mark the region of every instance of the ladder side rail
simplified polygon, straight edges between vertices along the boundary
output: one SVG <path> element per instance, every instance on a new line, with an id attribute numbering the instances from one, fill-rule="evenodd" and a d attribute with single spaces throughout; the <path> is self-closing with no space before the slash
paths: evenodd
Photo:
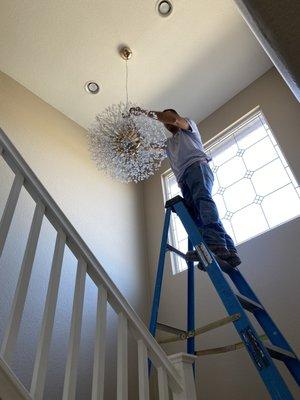
<path id="1" fill-rule="evenodd" d="M 198 245 L 202 244 L 205 248 L 210 259 L 206 268 L 206 270 L 222 301 L 229 315 L 239 313 L 240 317 L 238 320 L 233 322 L 239 335 L 247 348 L 248 344 L 244 336 L 241 332 L 244 332 L 250 328 L 254 336 L 257 343 L 259 343 L 263 352 L 264 359 L 267 361 L 267 365 L 262 368 L 259 367 L 252 353 L 250 351 L 249 353 L 257 370 L 262 378 L 273 399 L 288 400 L 294 400 L 286 384 L 281 376 L 268 352 L 265 348 L 241 305 L 224 276 L 219 266 L 208 249 L 206 248 L 199 230 L 187 210 L 182 201 L 173 204 L 173 206 L 175 211 L 181 220 L 196 250 Z"/>
<path id="2" fill-rule="evenodd" d="M 289 344 L 284 337 L 265 309 L 260 311 L 259 309 L 253 312 L 253 313 L 269 338 L 272 344 L 273 344 L 291 352 L 293 351 Z M 250 286 L 243 276 L 239 270 L 234 270 L 228 273 L 228 274 L 234 284 L 240 292 L 243 295 L 253 300 L 261 305 L 262 304 L 254 293 Z"/>
<path id="3" fill-rule="evenodd" d="M 262 304 L 254 292 L 249 284 L 245 279 L 238 269 L 234 269 L 228 273 L 228 275 L 234 284 L 241 294 L 261 305 L 263 305 Z"/>
<path id="4" fill-rule="evenodd" d="M 163 279 L 164 267 L 165 261 L 165 257 L 168 245 L 167 240 L 168 242 L 168 234 L 170 223 L 171 213 L 171 209 L 167 208 L 165 215 L 161 244 L 158 263 L 156 277 L 155 285 L 152 304 L 151 314 L 149 328 L 150 333 L 155 337 L 156 331 L 157 322 L 159 305 L 160 301 L 161 291 Z"/>
<path id="5" fill-rule="evenodd" d="M 174 392 L 183 392 L 182 380 L 180 376 L 166 355 L 166 354 L 150 333 L 140 318 L 127 301 L 113 282 L 105 270 L 56 203 L 9 139 L 0 127 L 0 146 L 2 149 L 2 157 L 15 174 L 23 176 L 24 180 L 23 185 L 37 204 L 42 204 L 45 208 L 44 214 L 56 230 L 62 230 L 66 236 L 66 243 L 77 259 L 81 259 L 87 265 L 87 272 L 98 288 L 101 284 L 107 292 L 108 301 L 116 313 L 123 315 L 132 329 L 135 333 L 136 340 L 140 339 L 143 340 L 148 350 L 148 354 L 154 364 L 162 367 L 165 371 L 168 377 L 168 381 L 171 388 Z"/>
<path id="6" fill-rule="evenodd" d="M 265 309 L 261 310 L 257 309 L 253 313 L 255 317 L 267 335 L 269 339 L 272 344 L 290 352 L 294 354 L 296 359 L 286 358 L 283 361 L 290 372 L 300 387 L 300 362 L 292 348 L 273 320 L 269 314 Z M 257 303 L 261 304 L 257 297 L 254 293 L 250 286 L 243 276 L 239 270 L 234 270 L 228 274 L 235 285 L 240 292 L 247 297 L 255 299 Z"/>
<path id="7" fill-rule="evenodd" d="M 194 262 L 187 262 L 188 269 L 187 272 L 187 331 L 190 332 L 195 330 L 195 290 L 194 267 Z M 191 354 L 195 354 L 195 336 L 191 337 L 188 337 L 187 342 L 187 353 Z M 188 243 L 188 250 L 191 251 L 193 250 L 193 246 L 189 238 Z"/>

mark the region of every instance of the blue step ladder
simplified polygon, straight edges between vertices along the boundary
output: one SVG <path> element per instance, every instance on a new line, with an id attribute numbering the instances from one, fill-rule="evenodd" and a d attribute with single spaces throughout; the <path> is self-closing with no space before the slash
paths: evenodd
<path id="1" fill-rule="evenodd" d="M 282 361 L 296 381 L 300 387 L 300 361 L 255 294 L 240 272 L 235 268 L 226 273 L 232 281 L 239 293 L 234 292 L 225 277 L 223 272 L 210 251 L 203 241 L 201 233 L 186 208 L 182 196 L 177 196 L 165 203 L 166 210 L 154 292 L 149 330 L 154 337 L 157 329 L 161 327 L 172 333 L 177 333 L 181 330 L 163 324 L 159 324 L 157 320 L 163 279 L 165 256 L 168 251 L 174 252 L 185 259 L 185 254 L 168 244 L 168 235 L 170 223 L 171 212 L 175 212 L 180 219 L 188 235 L 189 243 L 189 250 L 195 249 L 201 259 L 202 269 L 207 273 L 224 305 L 229 316 L 232 316 L 232 322 L 246 348 L 272 399 L 277 400 L 289 400 L 294 398 L 291 393 L 273 361 L 275 359 Z M 195 355 L 195 338 L 193 334 L 195 330 L 194 278 L 194 262 L 188 262 L 187 279 L 188 296 L 187 303 L 187 352 Z M 245 310 L 252 313 L 266 334 L 269 342 L 263 343 L 251 322 Z"/>

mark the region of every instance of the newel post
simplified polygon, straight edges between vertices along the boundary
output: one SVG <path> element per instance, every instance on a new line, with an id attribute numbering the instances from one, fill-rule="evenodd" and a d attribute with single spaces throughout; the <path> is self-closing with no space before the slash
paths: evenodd
<path id="1" fill-rule="evenodd" d="M 190 354 L 182 353 L 178 353 L 168 357 L 175 368 L 182 378 L 183 385 L 184 389 L 182 393 L 173 393 L 173 400 L 197 400 L 195 382 L 193 370 L 193 364 L 197 358 L 196 356 Z"/>

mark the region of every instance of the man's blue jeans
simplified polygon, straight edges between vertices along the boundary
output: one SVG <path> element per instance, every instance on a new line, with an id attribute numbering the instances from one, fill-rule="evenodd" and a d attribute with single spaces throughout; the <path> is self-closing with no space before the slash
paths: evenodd
<path id="1" fill-rule="evenodd" d="M 187 168 L 179 184 L 186 204 L 191 215 L 202 232 L 204 242 L 209 246 L 216 246 L 226 248 L 231 252 L 236 250 L 233 240 L 231 238 L 226 232 L 220 219 L 216 205 L 212 198 L 211 194 L 214 180 L 213 172 L 207 163 L 196 163 Z"/>

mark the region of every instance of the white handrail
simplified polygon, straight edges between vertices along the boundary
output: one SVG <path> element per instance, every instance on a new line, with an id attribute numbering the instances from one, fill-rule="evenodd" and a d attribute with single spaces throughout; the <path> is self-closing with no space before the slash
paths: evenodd
<path id="1" fill-rule="evenodd" d="M 158 368 L 163 368 L 166 373 L 170 387 L 173 392 L 181 393 L 183 390 L 182 378 L 169 360 L 165 353 L 150 333 L 142 321 L 126 300 L 84 241 L 39 180 L 1 128 L 0 129 L 0 148 L 3 154 L 0 153 L 7 163 L 17 176 L 21 175 L 24 180 L 24 186 L 36 202 L 45 206 L 45 215 L 56 229 L 58 231 L 63 231 L 66 236 L 66 243 L 77 258 L 82 260 L 87 266 L 87 272 L 98 287 L 104 287 L 107 293 L 109 302 L 116 312 L 126 318 L 129 327 L 137 340 L 142 340 L 147 348 L 148 354 L 154 364 Z"/>

